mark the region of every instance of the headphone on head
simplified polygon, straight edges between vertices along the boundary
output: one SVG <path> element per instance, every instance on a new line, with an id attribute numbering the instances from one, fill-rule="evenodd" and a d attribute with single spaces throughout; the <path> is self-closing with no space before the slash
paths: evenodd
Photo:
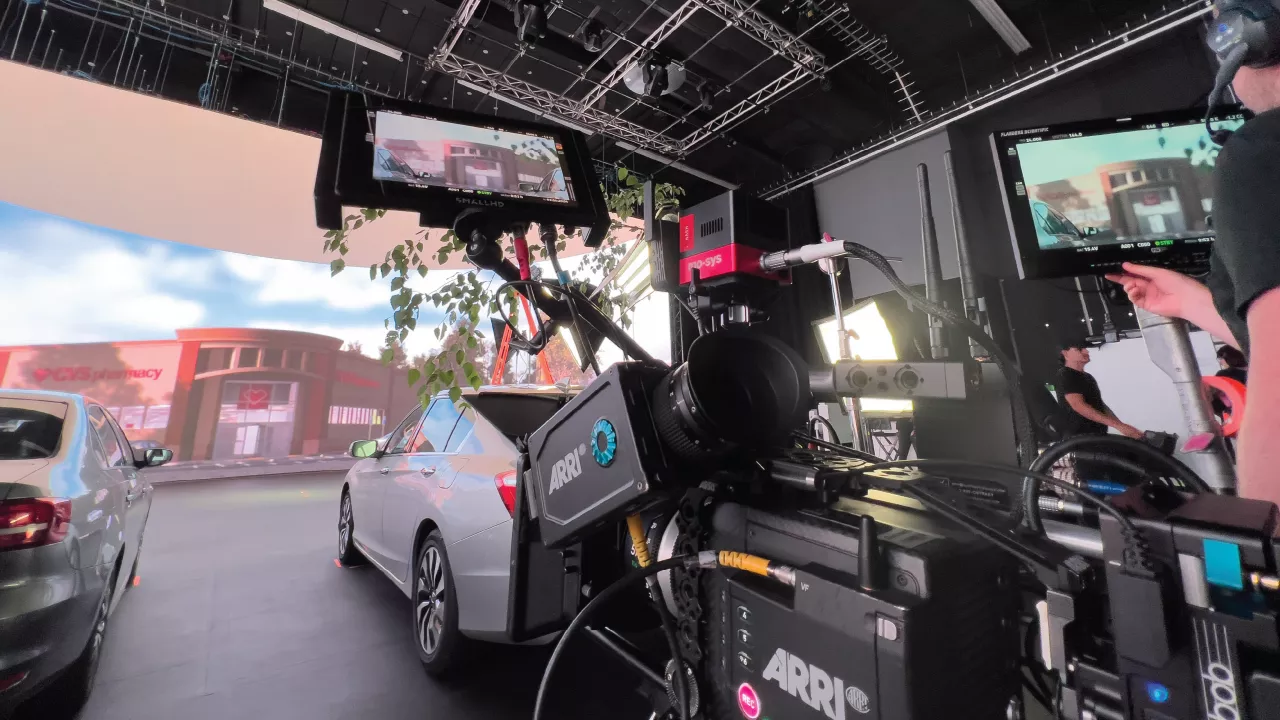
<path id="1" fill-rule="evenodd" d="M 1211 139 L 1220 146 L 1233 134 L 1225 129 L 1214 130 L 1210 124 L 1213 111 L 1220 102 L 1225 90 L 1241 67 L 1263 68 L 1280 64 L 1280 0 L 1216 0 L 1217 16 L 1213 19 L 1206 43 L 1220 60 L 1220 68 L 1208 100 L 1209 110 L 1205 120 Z"/>

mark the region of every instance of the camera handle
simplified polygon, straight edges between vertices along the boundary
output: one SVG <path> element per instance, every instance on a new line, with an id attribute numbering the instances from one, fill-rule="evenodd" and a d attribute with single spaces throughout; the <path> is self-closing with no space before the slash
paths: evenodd
<path id="1" fill-rule="evenodd" d="M 1188 439 L 1184 445 L 1186 463 L 1217 493 L 1233 493 L 1237 486 L 1234 468 L 1226 452 L 1220 428 L 1213 418 L 1203 392 L 1200 372 L 1191 344 L 1186 322 L 1178 319 L 1167 319 L 1135 307 L 1135 311 L 1150 358 L 1172 381 L 1178 396 L 1185 424 L 1188 429 Z"/>

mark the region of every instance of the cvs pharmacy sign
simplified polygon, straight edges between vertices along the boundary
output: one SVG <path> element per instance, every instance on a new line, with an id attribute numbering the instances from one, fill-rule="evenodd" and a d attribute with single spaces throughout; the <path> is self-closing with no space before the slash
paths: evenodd
<path id="1" fill-rule="evenodd" d="M 137 369 L 128 368 L 120 369 L 96 369 L 86 366 L 64 366 L 51 368 L 38 368 L 32 371 L 32 375 L 36 383 L 41 384 L 47 381 L 56 382 L 88 382 L 106 380 L 121 381 L 135 379 L 159 379 L 164 369 L 159 368 Z"/>

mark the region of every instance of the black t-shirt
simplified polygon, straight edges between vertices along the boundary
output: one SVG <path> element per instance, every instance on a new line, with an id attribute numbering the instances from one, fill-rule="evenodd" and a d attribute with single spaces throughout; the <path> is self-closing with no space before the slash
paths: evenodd
<path id="1" fill-rule="evenodd" d="M 1280 286 L 1280 227 L 1277 203 L 1280 198 L 1280 110 L 1273 110 L 1257 116 L 1240 128 L 1220 150 L 1213 178 L 1214 202 L 1213 217 L 1217 238 L 1211 257 L 1211 270 L 1206 282 L 1213 295 L 1215 306 L 1247 356 L 1249 347 L 1246 313 L 1251 302 L 1269 290 Z"/>
<path id="2" fill-rule="evenodd" d="M 1084 417 L 1075 411 L 1066 401 L 1067 394 L 1081 394 L 1088 405 L 1101 412 L 1109 412 L 1102 400 L 1100 390 L 1095 378 L 1088 373 L 1064 366 L 1060 369 L 1056 388 L 1066 421 L 1064 432 L 1066 436 L 1085 434 L 1107 434 L 1108 430 L 1107 426 Z"/>
<path id="3" fill-rule="evenodd" d="M 1241 368 L 1227 367 L 1219 370 L 1215 375 L 1219 377 L 1224 377 L 1235 380 L 1243 385 L 1247 383 L 1247 371 Z M 1211 401 L 1212 409 L 1215 415 L 1221 416 L 1228 410 L 1227 406 L 1221 399 L 1217 393 L 1213 393 Z"/>

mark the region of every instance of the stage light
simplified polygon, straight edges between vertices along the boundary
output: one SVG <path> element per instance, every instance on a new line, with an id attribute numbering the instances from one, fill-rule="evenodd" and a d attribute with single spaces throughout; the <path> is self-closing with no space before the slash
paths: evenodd
<path id="1" fill-rule="evenodd" d="M 586 50 L 595 53 L 600 52 L 603 48 L 606 29 L 602 22 L 593 18 L 589 18 L 584 21 L 577 34 Z"/>
<path id="2" fill-rule="evenodd" d="M 1016 55 L 1026 51 L 1031 47 L 1029 42 L 1004 11 L 996 4 L 995 0 L 970 0 L 971 3 L 1006 43 Z"/>
<path id="3" fill-rule="evenodd" d="M 359 34 L 346 27 L 280 0 L 263 0 L 263 8 L 275 12 L 329 34 L 399 61 L 403 60 L 403 52 L 389 45 Z"/>
<path id="4" fill-rule="evenodd" d="M 686 74 L 684 66 L 651 55 L 631 66 L 623 77 L 624 84 L 634 93 L 641 96 L 654 98 L 674 92 L 684 85 Z"/>
<path id="5" fill-rule="evenodd" d="M 517 37 L 522 43 L 533 44 L 546 35 L 546 12 L 544 7 L 536 2 L 521 1 L 516 3 L 514 16 Z"/>

